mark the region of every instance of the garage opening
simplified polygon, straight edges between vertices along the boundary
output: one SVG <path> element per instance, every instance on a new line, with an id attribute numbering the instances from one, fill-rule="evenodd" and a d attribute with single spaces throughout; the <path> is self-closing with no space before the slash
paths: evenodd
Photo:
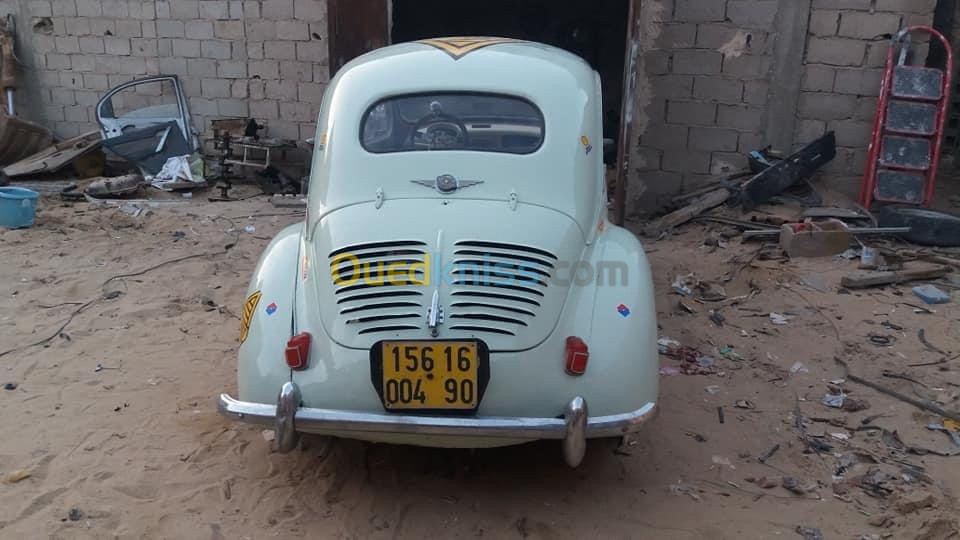
<path id="1" fill-rule="evenodd" d="M 605 162 L 612 166 L 616 160 L 617 140 L 620 129 L 627 28 L 629 17 L 629 0 L 596 0 L 590 3 L 579 0 L 487 0 L 480 2 L 451 2 L 447 0 L 393 0 L 391 18 L 391 43 L 397 43 L 437 37 L 460 36 L 497 36 L 541 42 L 567 50 L 585 59 L 600 74 L 603 87 L 604 137 L 615 142 L 607 146 L 604 156 Z"/>

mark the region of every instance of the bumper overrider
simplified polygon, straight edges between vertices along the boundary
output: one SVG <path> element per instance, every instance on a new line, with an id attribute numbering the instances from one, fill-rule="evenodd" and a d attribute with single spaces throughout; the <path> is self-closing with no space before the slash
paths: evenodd
<path id="1" fill-rule="evenodd" d="M 655 403 L 649 403 L 632 412 L 607 416 L 589 417 L 587 404 L 583 397 L 576 396 L 569 401 L 561 418 L 493 417 L 451 417 L 386 414 L 300 407 L 301 395 L 298 385 L 287 381 L 281 388 L 276 405 L 238 401 L 227 394 L 220 394 L 218 408 L 221 413 L 234 419 L 249 423 L 274 426 L 275 431 L 274 450 L 287 453 L 297 446 L 299 432 L 396 433 L 436 436 L 454 436 L 523 439 L 561 439 L 564 458 L 568 466 L 577 467 L 584 457 L 587 438 L 618 437 L 638 430 L 655 417 L 658 410 Z"/>

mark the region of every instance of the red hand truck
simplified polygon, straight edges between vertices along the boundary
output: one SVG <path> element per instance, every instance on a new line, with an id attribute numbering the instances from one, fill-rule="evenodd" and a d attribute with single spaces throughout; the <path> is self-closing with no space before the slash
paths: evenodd
<path id="1" fill-rule="evenodd" d="M 927 26 L 914 26 L 902 30 L 893 37 L 890 45 L 869 148 L 865 174 L 860 193 L 860 204 L 868 209 L 874 201 L 929 206 L 934 193 L 935 183 L 940 159 L 944 127 L 947 116 L 953 69 L 952 49 L 948 41 L 939 31 Z M 941 42 L 946 52 L 946 70 L 907 64 L 911 45 L 909 37 L 914 33 L 925 33 Z"/>

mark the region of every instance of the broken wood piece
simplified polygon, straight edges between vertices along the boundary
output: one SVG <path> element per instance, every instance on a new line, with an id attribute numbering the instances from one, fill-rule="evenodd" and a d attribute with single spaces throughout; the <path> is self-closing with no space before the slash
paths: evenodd
<path id="1" fill-rule="evenodd" d="M 940 277 L 950 272 L 952 268 L 942 265 L 919 265 L 910 268 L 897 271 L 857 271 L 844 276 L 841 281 L 841 286 L 852 289 L 862 288 L 901 283 L 916 280 L 931 279 Z"/>
<path id="2" fill-rule="evenodd" d="M 100 147 L 102 143 L 101 132 L 97 130 L 57 143 L 19 161 L 3 168 L 3 173 L 10 177 L 34 174 L 39 174 L 55 172 L 63 168 L 87 153 Z"/>
<path id="3" fill-rule="evenodd" d="M 730 196 L 730 192 L 725 188 L 721 188 L 710 192 L 695 200 L 690 204 L 666 215 L 656 220 L 644 228 L 644 234 L 651 237 L 656 237 L 666 231 L 689 221 L 705 211 L 720 205 L 724 203 Z"/>

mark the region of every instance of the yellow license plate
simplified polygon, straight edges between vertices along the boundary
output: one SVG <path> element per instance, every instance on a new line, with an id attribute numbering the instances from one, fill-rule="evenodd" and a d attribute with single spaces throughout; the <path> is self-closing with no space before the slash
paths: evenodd
<path id="1" fill-rule="evenodd" d="M 415 409 L 420 410 L 472 410 L 478 408 L 480 389 L 479 385 L 480 357 L 478 343 L 467 341 L 385 341 L 380 344 L 380 360 L 382 364 L 382 395 L 384 406 L 389 410 Z"/>

